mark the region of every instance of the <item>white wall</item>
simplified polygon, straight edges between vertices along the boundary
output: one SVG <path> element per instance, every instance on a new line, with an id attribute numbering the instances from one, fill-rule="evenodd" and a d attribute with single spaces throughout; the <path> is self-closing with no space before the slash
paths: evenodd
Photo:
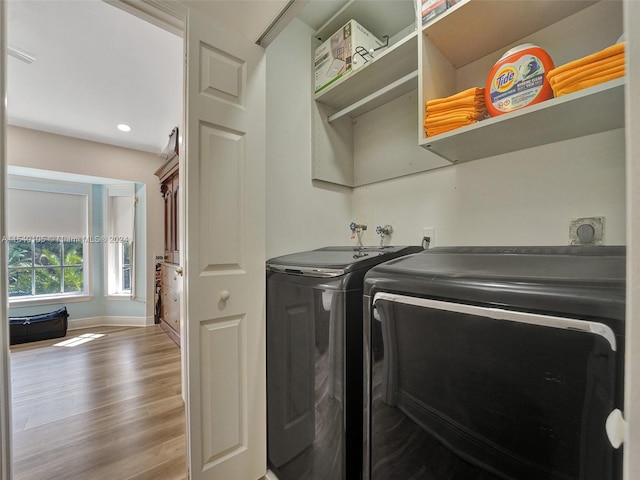
<path id="1" fill-rule="evenodd" d="M 624 130 L 618 130 L 498 156 L 351 189 L 311 181 L 311 120 L 310 105 L 313 100 L 311 71 L 312 30 L 299 20 L 293 20 L 267 49 L 267 257 L 328 245 L 350 244 L 348 225 L 351 219 L 370 226 L 363 236 L 363 243 L 373 245 L 380 241 L 374 230 L 377 225 L 391 224 L 394 229 L 391 244 L 420 244 L 423 226 L 436 228 L 435 245 L 568 245 L 569 221 L 573 218 L 588 216 L 605 216 L 605 244 L 625 244 L 625 167 Z"/>
<path id="2" fill-rule="evenodd" d="M 310 60 L 313 51 L 311 42 L 313 31 L 301 21 L 294 19 L 280 35 L 267 48 L 267 77 L 266 216 L 266 258 L 329 245 L 350 244 L 351 190 L 347 188 L 311 180 L 311 107 L 313 83 Z"/>
<path id="3" fill-rule="evenodd" d="M 394 228 L 392 244 L 419 244 L 424 227 L 435 227 L 435 245 L 567 245 L 569 240 L 569 221 L 573 218 L 588 216 L 605 216 L 605 244 L 625 244 L 625 169 L 624 130 L 616 130 L 600 134 L 453 166 L 353 189 L 353 217 L 370 225 L 391 224 Z M 366 243 L 377 242 L 370 232 Z"/>
<path id="4" fill-rule="evenodd" d="M 435 227 L 435 245 L 564 245 L 568 243 L 569 221 L 573 218 L 588 216 L 605 216 L 605 244 L 625 244 L 625 150 L 624 129 L 502 155 L 354 189 L 353 196 L 353 217 L 370 225 L 391 224 L 394 228 L 393 243 L 418 243 L 424 227 Z M 575 16 L 550 26 L 513 44 L 531 42 L 546 48 L 558 65 L 593 52 L 615 43 L 623 30 L 621 5 L 610 2 L 601 2 Z M 463 67 L 458 71 L 456 91 L 485 84 L 487 75 L 494 63 L 510 46 L 506 47 Z M 570 33 L 585 28 L 591 32 L 588 38 Z M 376 242 L 376 238 L 368 238 L 368 243 Z"/>
<path id="5" fill-rule="evenodd" d="M 163 255 L 163 240 L 163 206 L 159 188 L 159 180 L 153 173 L 164 163 L 159 156 L 149 153 L 18 127 L 9 125 L 7 143 L 7 163 L 11 166 L 25 167 L 136 182 L 146 186 L 146 204 L 147 232 L 145 241 L 146 249 L 146 275 L 147 283 L 145 291 L 139 293 L 140 301 L 145 302 L 145 315 L 148 319 L 153 317 L 154 281 L 155 254 Z M 121 316 L 123 305 L 122 300 L 110 301 L 105 300 L 104 311 L 96 312 L 96 316 L 110 315 Z"/>

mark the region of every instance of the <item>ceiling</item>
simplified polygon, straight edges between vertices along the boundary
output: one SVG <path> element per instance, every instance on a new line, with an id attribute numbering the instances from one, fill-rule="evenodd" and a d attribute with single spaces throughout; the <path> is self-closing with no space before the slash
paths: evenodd
<path id="1" fill-rule="evenodd" d="M 183 42 L 179 36 L 155 26 L 101 0 L 8 0 L 7 5 L 8 29 L 8 45 L 35 58 L 32 64 L 9 55 L 7 75 L 8 124 L 160 154 L 166 144 L 170 130 L 180 122 L 182 114 L 183 73 L 182 68 Z M 253 41 L 257 40 L 290 1 L 283 0 L 183 0 L 186 4 L 239 31 Z M 325 18 L 346 0 L 296 0 L 295 10 L 302 20 L 316 27 L 313 19 Z M 131 132 L 121 132 L 116 127 L 121 123 L 131 125 Z"/>
<path id="2" fill-rule="evenodd" d="M 7 4 L 8 30 L 8 45 L 29 53 L 35 58 L 35 62 L 28 64 L 10 55 L 7 61 L 7 108 L 9 124 L 157 153 L 166 145 L 169 133 L 178 123 L 182 114 L 182 39 L 99 0 L 65 1 L 9 0 Z M 131 126 L 130 133 L 121 132 L 116 128 L 121 122 Z"/>

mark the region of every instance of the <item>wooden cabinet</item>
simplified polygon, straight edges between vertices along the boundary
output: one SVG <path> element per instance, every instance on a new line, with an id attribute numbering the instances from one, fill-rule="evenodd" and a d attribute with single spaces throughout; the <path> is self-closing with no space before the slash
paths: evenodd
<path id="1" fill-rule="evenodd" d="M 161 300 L 161 326 L 176 343 L 180 346 L 180 315 L 181 277 L 178 272 L 179 266 L 166 263 L 161 266 L 161 286 L 160 290 Z"/>
<path id="2" fill-rule="evenodd" d="M 179 204 L 180 193 L 179 188 L 179 180 L 178 155 L 174 154 L 167 161 L 155 174 L 160 178 L 160 191 L 164 204 L 163 214 L 164 232 L 163 242 L 164 246 L 164 261 L 160 267 L 160 275 L 158 295 L 159 304 L 157 308 L 160 325 L 175 342 L 180 346 L 180 311 L 182 279 L 180 265 Z"/>
<path id="3" fill-rule="evenodd" d="M 179 174 L 177 170 L 166 177 L 161 183 L 161 192 L 164 202 L 164 262 L 178 264 L 180 251 L 178 230 L 179 192 Z"/>

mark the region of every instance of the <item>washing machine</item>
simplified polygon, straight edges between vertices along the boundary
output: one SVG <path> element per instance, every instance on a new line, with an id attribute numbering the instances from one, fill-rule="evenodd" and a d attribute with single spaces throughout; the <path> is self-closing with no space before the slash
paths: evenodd
<path id="1" fill-rule="evenodd" d="M 267 395 L 268 465 L 280 480 L 358 480 L 362 478 L 363 414 L 362 372 L 363 368 L 362 350 L 363 279 L 366 272 L 375 265 L 405 255 L 421 251 L 422 247 L 404 246 L 364 247 L 338 246 L 281 256 L 267 261 Z"/>
<path id="2" fill-rule="evenodd" d="M 621 480 L 622 449 L 617 426 L 623 406 L 625 283 L 625 247 L 454 247 L 436 248 L 390 261 L 369 270 L 365 278 L 364 295 L 365 376 L 364 479 L 379 480 Z"/>

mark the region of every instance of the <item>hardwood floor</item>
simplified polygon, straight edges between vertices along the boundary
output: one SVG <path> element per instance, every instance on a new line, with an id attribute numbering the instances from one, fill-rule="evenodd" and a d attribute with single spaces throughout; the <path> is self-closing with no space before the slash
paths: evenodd
<path id="1" fill-rule="evenodd" d="M 181 480 L 186 478 L 185 421 L 180 378 L 180 350 L 158 325 L 146 328 L 106 327 L 69 331 L 65 338 L 11 346 L 11 363 L 13 419 L 13 479 L 18 480 Z M 67 347 L 54 345 L 84 334 L 106 334 L 85 343 Z"/>

